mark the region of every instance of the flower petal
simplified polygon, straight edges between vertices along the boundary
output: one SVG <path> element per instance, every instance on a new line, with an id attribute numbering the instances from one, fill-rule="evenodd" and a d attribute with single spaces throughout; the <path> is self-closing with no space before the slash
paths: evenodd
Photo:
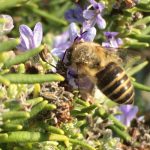
<path id="1" fill-rule="evenodd" d="M 124 116 L 121 117 L 123 117 L 122 121 L 123 119 L 123 124 L 127 126 L 128 128 L 130 126 L 132 119 L 131 120 L 128 118 Z"/>
<path id="2" fill-rule="evenodd" d="M 89 0 L 89 1 L 94 8 L 97 4 L 98 3 L 94 0 Z"/>
<path id="3" fill-rule="evenodd" d="M 86 19 L 91 19 L 96 15 L 94 10 L 87 10 L 89 9 L 83 11 L 83 17 Z"/>
<path id="4" fill-rule="evenodd" d="M 20 25 L 19 30 L 22 37 L 22 35 L 28 37 L 32 37 L 33 35 L 33 33 L 31 29 L 26 25 Z"/>
<path id="5" fill-rule="evenodd" d="M 122 105 L 118 108 L 121 110 L 122 114 L 120 115 L 118 115 L 115 117 L 127 126 L 129 127 L 131 123 L 131 121 L 135 118 L 138 111 L 138 107 L 137 106 L 129 105 Z"/>
<path id="6" fill-rule="evenodd" d="M 3 23 L 2 24 L 3 28 L 2 26 L 2 31 L 0 31 L 0 32 L 4 32 L 5 33 L 6 32 L 7 33 L 11 31 L 14 27 L 13 22 L 13 20 L 11 16 L 2 14 L 1 16 L 0 14 L 0 18 L 2 18 L 6 21 Z"/>
<path id="7" fill-rule="evenodd" d="M 89 29 L 90 28 L 95 26 L 96 22 L 97 21 L 95 17 L 93 19 L 85 21 L 83 24 L 83 31 L 85 31 Z"/>
<path id="8" fill-rule="evenodd" d="M 105 7 L 103 3 L 99 3 L 94 0 L 89 0 L 89 1 L 93 7 L 95 9 L 100 11 L 101 12 Z"/>
<path id="9" fill-rule="evenodd" d="M 119 46 L 115 38 L 111 38 L 113 39 L 110 39 L 110 44 L 112 48 L 118 48 Z"/>
<path id="10" fill-rule="evenodd" d="M 121 122 L 125 125 L 126 125 L 126 119 L 124 115 L 116 115 L 115 117 Z"/>
<path id="11" fill-rule="evenodd" d="M 106 26 L 106 21 L 102 18 L 100 14 L 98 15 L 97 16 L 97 21 L 96 21 L 98 26 L 100 29 L 104 29 Z"/>
<path id="12" fill-rule="evenodd" d="M 128 117 L 129 115 L 128 119 L 133 120 L 131 119 L 135 118 L 138 111 L 138 107 L 137 106 L 133 106 L 135 107 L 132 107 L 128 113 Z"/>
<path id="13" fill-rule="evenodd" d="M 82 8 L 78 5 L 75 6 L 77 7 L 73 9 L 69 9 L 65 14 L 65 19 L 69 21 L 70 22 L 77 22 L 82 23 L 84 20 L 83 16 L 83 12 Z"/>
<path id="14" fill-rule="evenodd" d="M 28 50 L 28 47 L 26 47 L 26 43 L 25 42 L 22 38 L 23 37 L 20 37 L 20 41 L 21 41 L 19 45 L 17 47 L 18 50 L 20 50 L 24 51 Z"/>
<path id="15" fill-rule="evenodd" d="M 106 48 L 111 48 L 111 46 L 109 42 L 102 42 L 102 46 Z"/>
<path id="16" fill-rule="evenodd" d="M 105 34 L 106 38 L 111 39 L 111 38 L 116 36 L 117 34 L 118 36 L 118 32 L 104 32 L 104 36 Z"/>
<path id="17" fill-rule="evenodd" d="M 60 47 L 63 49 L 67 49 L 71 47 L 72 43 L 70 41 L 66 41 L 68 42 L 62 44 Z"/>
<path id="18" fill-rule="evenodd" d="M 135 106 L 128 104 L 130 105 L 122 105 L 119 107 L 121 111 L 125 114 L 126 114 L 131 111 L 131 109 Z"/>
<path id="19" fill-rule="evenodd" d="M 75 10 L 74 9 L 74 13 L 75 13 L 77 17 L 77 21 L 81 23 L 83 23 L 84 20 L 83 15 L 83 10 L 80 5 L 75 5 L 77 6 Z"/>
<path id="20" fill-rule="evenodd" d="M 65 12 L 65 19 L 69 21 L 70 22 L 76 22 L 76 17 L 74 15 L 74 9 L 69 9 L 69 10 Z"/>
<path id="21" fill-rule="evenodd" d="M 34 48 L 38 47 L 39 46 L 40 46 L 43 36 L 43 32 L 42 25 L 39 21 L 35 26 L 34 28 L 33 35 L 34 45 L 35 47 Z"/>
<path id="22" fill-rule="evenodd" d="M 121 38 L 117 38 L 116 40 L 118 45 L 119 45 L 119 46 L 123 44 L 123 42 Z"/>
<path id="23" fill-rule="evenodd" d="M 72 44 L 72 43 L 68 41 L 69 42 L 67 42 L 63 45 L 59 47 L 52 49 L 51 52 L 54 56 L 56 56 L 61 59 L 62 59 L 65 52 Z"/>
<path id="24" fill-rule="evenodd" d="M 124 124 L 129 127 L 131 123 L 131 122 L 135 117 L 136 119 L 136 115 L 138 111 L 138 107 L 137 106 L 133 106 L 129 112 L 128 113 L 127 115 L 126 113 L 126 117 L 124 121 Z"/>
<path id="25" fill-rule="evenodd" d="M 62 34 L 55 37 L 54 41 L 53 48 L 57 48 L 61 46 L 61 45 L 66 43 L 68 41 L 69 37 L 69 32 L 67 31 Z"/>
<path id="26" fill-rule="evenodd" d="M 77 27 L 75 23 L 71 23 L 69 27 L 69 30 L 70 40 L 73 44 L 74 40 L 78 37 L 78 32 Z"/>
<path id="27" fill-rule="evenodd" d="M 99 2 L 96 7 L 97 7 L 97 8 L 101 13 L 105 7 L 105 5 L 104 4 Z"/>
<path id="28" fill-rule="evenodd" d="M 25 44 L 27 49 L 32 49 L 34 47 L 33 36 L 33 32 L 32 31 L 28 26 L 24 25 L 20 25 L 19 30 L 21 37 Z"/>
<path id="29" fill-rule="evenodd" d="M 55 56 L 61 59 L 62 59 L 66 50 L 66 49 L 59 48 L 55 48 L 51 50 L 51 53 Z"/>
<path id="30" fill-rule="evenodd" d="M 97 28 L 93 27 L 91 28 L 90 28 L 81 35 L 82 38 L 86 41 L 93 41 L 96 35 L 96 29 Z"/>

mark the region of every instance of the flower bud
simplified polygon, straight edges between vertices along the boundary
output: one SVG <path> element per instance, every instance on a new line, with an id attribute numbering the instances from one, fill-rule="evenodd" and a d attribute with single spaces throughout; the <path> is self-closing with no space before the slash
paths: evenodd
<path id="1" fill-rule="evenodd" d="M 13 20 L 11 16 L 2 14 L 1 16 L 0 14 L 0 34 L 5 34 L 9 32 L 14 28 L 13 21 Z"/>

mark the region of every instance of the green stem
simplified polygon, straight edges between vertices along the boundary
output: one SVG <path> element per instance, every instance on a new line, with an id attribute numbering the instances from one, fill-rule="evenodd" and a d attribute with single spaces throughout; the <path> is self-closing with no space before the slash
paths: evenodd
<path id="1" fill-rule="evenodd" d="M 1 141 L 1 140 L 5 139 L 5 141 L 8 137 L 8 134 L 6 133 L 0 133 L 0 143 Z"/>
<path id="2" fill-rule="evenodd" d="M 49 101 L 43 101 L 41 102 L 36 105 L 31 109 L 30 116 L 33 117 L 37 115 L 40 111 L 42 111 L 48 102 Z"/>
<path id="3" fill-rule="evenodd" d="M 5 105 L 6 107 L 11 109 L 12 110 L 16 110 L 14 111 L 18 110 L 21 110 L 23 107 L 23 105 L 22 105 L 16 101 L 12 101 L 8 102 L 5 102 Z M 42 101 L 43 101 L 43 98 L 42 97 L 38 97 L 33 99 L 27 100 L 26 101 L 27 105 L 31 105 L 32 107 Z"/>
<path id="4" fill-rule="evenodd" d="M 9 102 L 5 102 L 5 106 L 11 110 L 16 110 L 14 111 L 21 109 L 23 107 L 17 102 L 19 101 L 11 101 Z"/>
<path id="5" fill-rule="evenodd" d="M 53 22 L 57 24 L 63 25 L 67 25 L 67 22 L 66 21 L 61 19 L 62 18 L 56 18 L 58 17 L 51 14 L 46 12 L 47 11 L 41 10 L 35 7 L 33 9 L 32 5 L 28 5 L 28 8 L 33 12 L 38 15 L 43 17 L 47 19 L 45 20 L 51 21 L 49 22 Z"/>
<path id="6" fill-rule="evenodd" d="M 87 107 L 80 109 L 82 110 L 74 110 L 70 113 L 75 116 L 76 116 L 88 113 L 95 109 L 97 106 L 98 105 L 92 105 Z"/>
<path id="7" fill-rule="evenodd" d="M 11 48 L 15 48 L 20 42 L 20 40 L 18 39 L 8 39 L 10 40 L 0 43 L 0 52 L 9 51 L 13 49 Z"/>
<path id="8" fill-rule="evenodd" d="M 2 71 L 1 69 L 0 75 L 3 75 L 9 72 L 11 70 L 7 69 L 3 69 Z"/>
<path id="9" fill-rule="evenodd" d="M 14 147 L 13 150 L 25 150 L 21 147 L 22 148 L 18 147 Z"/>
<path id="10" fill-rule="evenodd" d="M 150 86 L 146 86 L 140 83 L 133 81 L 132 80 L 132 85 L 133 83 L 134 87 L 140 90 L 146 91 L 150 92 Z"/>
<path id="11" fill-rule="evenodd" d="M 144 62 L 138 65 L 127 71 L 127 73 L 130 77 L 131 76 L 135 74 L 141 70 L 147 65 L 148 65 L 148 61 L 144 61 Z"/>
<path id="12" fill-rule="evenodd" d="M 143 31 L 142 29 L 142 34 L 149 34 L 150 32 L 150 26 L 146 27 Z"/>
<path id="13" fill-rule="evenodd" d="M 31 115 L 27 112 L 23 111 L 8 111 L 10 112 L 6 112 L 2 113 L 2 117 L 4 120 L 13 119 L 25 118 L 29 118 L 30 116 Z"/>
<path id="14" fill-rule="evenodd" d="M 80 127 L 86 124 L 87 123 L 86 120 L 81 120 L 77 122 L 76 126 L 79 127 Z"/>
<path id="15" fill-rule="evenodd" d="M 19 64 L 17 70 L 18 73 L 25 73 L 26 69 L 25 70 L 25 65 L 23 64 Z"/>
<path id="16" fill-rule="evenodd" d="M 129 142 L 131 141 L 131 139 L 130 135 L 126 132 L 123 131 L 116 126 L 115 125 L 112 125 L 108 127 L 113 130 L 117 135 L 126 141 Z"/>
<path id="17" fill-rule="evenodd" d="M 115 125 L 122 130 L 126 130 L 128 128 L 124 125 L 112 115 L 110 114 L 108 117 L 108 119 L 112 120 Z"/>
<path id="18" fill-rule="evenodd" d="M 46 129 L 47 127 L 47 131 L 58 134 L 64 134 L 64 131 L 62 129 L 52 126 L 47 126 Z"/>
<path id="19" fill-rule="evenodd" d="M 38 97 L 33 99 L 29 99 L 26 101 L 29 105 L 33 106 L 43 101 L 43 98 L 42 97 Z"/>
<path id="20" fill-rule="evenodd" d="M 21 54 L 16 56 L 16 57 L 6 61 L 5 63 L 4 61 L 4 67 L 7 68 L 12 67 L 10 66 L 25 62 L 26 61 L 30 58 L 34 56 L 35 56 L 44 49 L 44 47 L 42 44 L 40 47 L 33 49 L 31 49 Z"/>
<path id="21" fill-rule="evenodd" d="M 114 125 L 122 130 L 126 130 L 127 129 L 126 126 L 125 126 L 119 121 L 111 114 L 108 114 L 105 109 L 101 108 L 98 108 L 100 109 L 96 109 L 98 110 L 96 111 L 98 115 L 104 119 L 108 118 L 110 120 L 114 123 Z"/>
<path id="22" fill-rule="evenodd" d="M 139 41 L 134 39 L 134 40 L 130 38 L 125 38 L 124 43 L 125 41 L 125 47 L 128 48 L 132 48 L 139 49 L 143 48 L 141 49 L 149 47 L 149 43 L 143 42 L 139 42 Z"/>
<path id="23" fill-rule="evenodd" d="M 0 74 L 0 83 L 2 83 L 7 86 L 10 84 L 10 81 L 2 76 Z"/>
<path id="24" fill-rule="evenodd" d="M 66 135 L 54 134 L 53 133 L 49 135 L 49 140 L 52 141 L 61 141 L 65 143 L 67 147 L 69 145 L 69 141 L 68 137 L 64 136 Z"/>
<path id="25" fill-rule="evenodd" d="M 64 2 L 66 2 L 66 0 L 56 0 L 51 2 L 51 6 L 54 5 L 54 6 L 59 5 Z"/>
<path id="26" fill-rule="evenodd" d="M 11 142 L 33 142 L 44 141 L 48 140 L 48 135 L 44 133 L 36 132 L 21 131 L 18 131 L 14 132 L 9 132 L 7 133 L 8 137 L 6 138 L 1 139 L 0 137 L 0 143 Z M 1 133 L 0 136 L 2 135 Z"/>
<path id="27" fill-rule="evenodd" d="M 140 42 L 136 41 L 138 42 L 127 43 L 129 44 L 125 47 L 127 48 L 138 49 L 145 48 L 149 47 L 149 44 L 148 43 Z"/>
<path id="28" fill-rule="evenodd" d="M 83 100 L 76 97 L 75 100 L 76 103 L 84 106 L 89 106 L 91 105 L 87 102 Z"/>
<path id="29" fill-rule="evenodd" d="M 88 113 L 95 109 L 97 106 L 98 105 L 92 105 L 81 109 L 80 113 Z"/>
<path id="30" fill-rule="evenodd" d="M 77 116 L 80 117 L 84 118 L 89 114 L 87 113 L 80 113 L 80 110 L 72 110 L 71 113 L 72 116 L 77 117 Z"/>
<path id="31" fill-rule="evenodd" d="M 7 75 L 3 75 L 3 77 L 10 81 L 12 83 L 26 84 L 41 83 L 48 82 L 59 81 L 63 81 L 64 79 L 61 75 L 57 74 L 5 74 Z"/>
<path id="32" fill-rule="evenodd" d="M 1 0 L 0 3 L 0 11 L 5 10 L 6 10 L 11 7 L 16 7 L 17 4 L 21 4 L 26 2 L 29 0 L 6 0 L 8 1 L 4 0 Z"/>
<path id="33" fill-rule="evenodd" d="M 86 148 L 88 150 L 97 150 L 88 144 L 80 140 L 73 139 L 69 139 L 70 142 L 75 145 L 80 145 L 80 146 L 84 148 L 82 149 Z"/>
<path id="34" fill-rule="evenodd" d="M 146 9 L 140 8 L 138 6 L 137 11 L 142 12 L 150 12 L 150 9 Z"/>
<path id="35" fill-rule="evenodd" d="M 34 97 L 35 97 L 39 96 L 41 89 L 41 87 L 39 83 L 35 84 L 34 83 L 33 96 Z"/>
<path id="36" fill-rule="evenodd" d="M 133 27 L 140 25 L 149 23 L 150 21 L 150 16 L 146 16 L 148 17 L 143 17 L 145 18 L 140 19 L 133 24 Z"/>
<path id="37" fill-rule="evenodd" d="M 7 123 L 3 125 L 4 130 L 7 131 L 20 130 L 24 127 L 23 126 L 19 124 L 17 124 Z"/>
<path id="38" fill-rule="evenodd" d="M 49 110 L 53 110 L 57 108 L 56 105 L 52 104 L 50 104 L 50 103 L 46 105 L 44 109 Z"/>
<path id="39" fill-rule="evenodd" d="M 139 40 L 141 42 L 148 42 L 149 44 L 150 40 L 150 35 L 146 35 L 142 34 L 140 35 L 136 34 L 132 34 L 130 35 L 129 36 L 129 37 Z"/>
<path id="40" fill-rule="evenodd" d="M 136 6 L 138 8 L 137 11 L 148 12 L 150 12 L 150 2 L 148 3 L 141 3 Z"/>

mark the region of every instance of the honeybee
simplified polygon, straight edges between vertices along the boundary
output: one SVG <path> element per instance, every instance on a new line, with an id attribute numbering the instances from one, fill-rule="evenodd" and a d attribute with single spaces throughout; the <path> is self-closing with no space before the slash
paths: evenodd
<path id="1" fill-rule="evenodd" d="M 70 51 L 69 57 L 70 61 L 70 68 L 71 68 L 76 72 L 77 76 L 78 83 L 81 90 L 88 90 L 85 92 L 89 92 L 89 91 L 88 87 L 93 88 L 95 84 L 101 92 L 109 98 L 114 101 L 120 104 L 124 103 L 125 104 L 132 104 L 134 101 L 134 95 L 135 95 L 133 86 L 130 80 L 130 79 L 121 65 L 122 61 L 122 59 L 115 53 L 104 48 L 98 44 L 97 43 L 89 42 L 78 42 L 80 43 L 75 43 L 72 47 Z M 83 88 L 82 85 L 85 84 L 89 86 Z"/>

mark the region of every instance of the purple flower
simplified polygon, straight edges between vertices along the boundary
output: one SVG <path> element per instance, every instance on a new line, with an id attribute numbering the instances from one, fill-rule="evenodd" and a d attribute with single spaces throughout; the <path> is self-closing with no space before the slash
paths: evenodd
<path id="1" fill-rule="evenodd" d="M 42 25 L 39 21 L 35 26 L 33 31 L 26 25 L 20 25 L 19 29 L 20 35 L 20 41 L 21 41 L 19 45 L 16 47 L 20 50 L 21 50 L 25 51 L 30 49 L 37 48 L 39 46 L 40 46 L 43 36 L 43 32 Z"/>
<path id="2" fill-rule="evenodd" d="M 11 16 L 2 14 L 1 16 L 0 14 L 0 21 L 2 18 L 2 23 L 0 23 L 0 34 L 7 33 L 11 31 L 14 27 L 13 22 L 13 20 Z M 3 21 L 4 21 L 4 22 L 3 23 Z"/>
<path id="3" fill-rule="evenodd" d="M 118 48 L 119 46 L 123 44 L 123 42 L 120 38 L 116 38 L 116 37 L 118 34 L 118 32 L 104 32 L 104 36 L 105 35 L 107 40 L 105 41 L 107 42 L 102 42 L 102 46 L 108 48 Z"/>
<path id="4" fill-rule="evenodd" d="M 135 117 L 136 119 L 136 115 L 138 111 L 138 107 L 133 105 L 121 105 L 119 108 L 122 113 L 121 115 L 118 115 L 115 117 L 125 125 L 128 127 L 130 126 L 131 122 Z"/>
<path id="5" fill-rule="evenodd" d="M 90 4 L 91 2 L 91 6 L 88 7 L 87 8 L 87 9 L 83 11 L 83 16 L 86 20 L 86 22 L 84 22 L 84 25 L 88 27 L 86 28 L 95 26 L 96 23 L 100 29 L 104 29 L 106 27 L 106 23 L 105 21 L 102 17 L 102 12 L 104 8 L 104 5 L 101 3 L 99 3 L 94 0 L 89 0 Z M 92 8 L 94 9 L 90 9 L 91 7 L 92 5 Z"/>
<path id="6" fill-rule="evenodd" d="M 78 29 L 75 23 L 71 23 L 68 30 L 61 35 L 56 37 L 55 41 L 54 42 L 54 49 L 51 50 L 53 51 L 51 51 L 53 55 L 59 57 L 61 59 L 62 59 L 66 50 L 67 49 L 72 46 L 72 45 L 74 42 L 85 41 L 93 41 L 96 35 L 96 29 L 94 27 L 87 29 L 89 30 L 85 30 L 81 29 L 79 32 Z"/>
<path id="7" fill-rule="evenodd" d="M 73 9 L 69 9 L 65 14 L 66 21 L 67 20 L 70 22 L 76 22 L 83 23 L 85 19 L 83 17 L 83 12 L 82 8 L 78 5 L 75 6 L 77 7 Z"/>
<path id="8" fill-rule="evenodd" d="M 62 59 L 64 54 L 67 48 L 68 49 L 71 45 L 71 41 L 69 39 L 69 34 L 68 30 L 62 34 L 55 37 L 53 45 L 53 48 L 51 52 L 54 56 L 56 56 L 61 59 Z"/>

